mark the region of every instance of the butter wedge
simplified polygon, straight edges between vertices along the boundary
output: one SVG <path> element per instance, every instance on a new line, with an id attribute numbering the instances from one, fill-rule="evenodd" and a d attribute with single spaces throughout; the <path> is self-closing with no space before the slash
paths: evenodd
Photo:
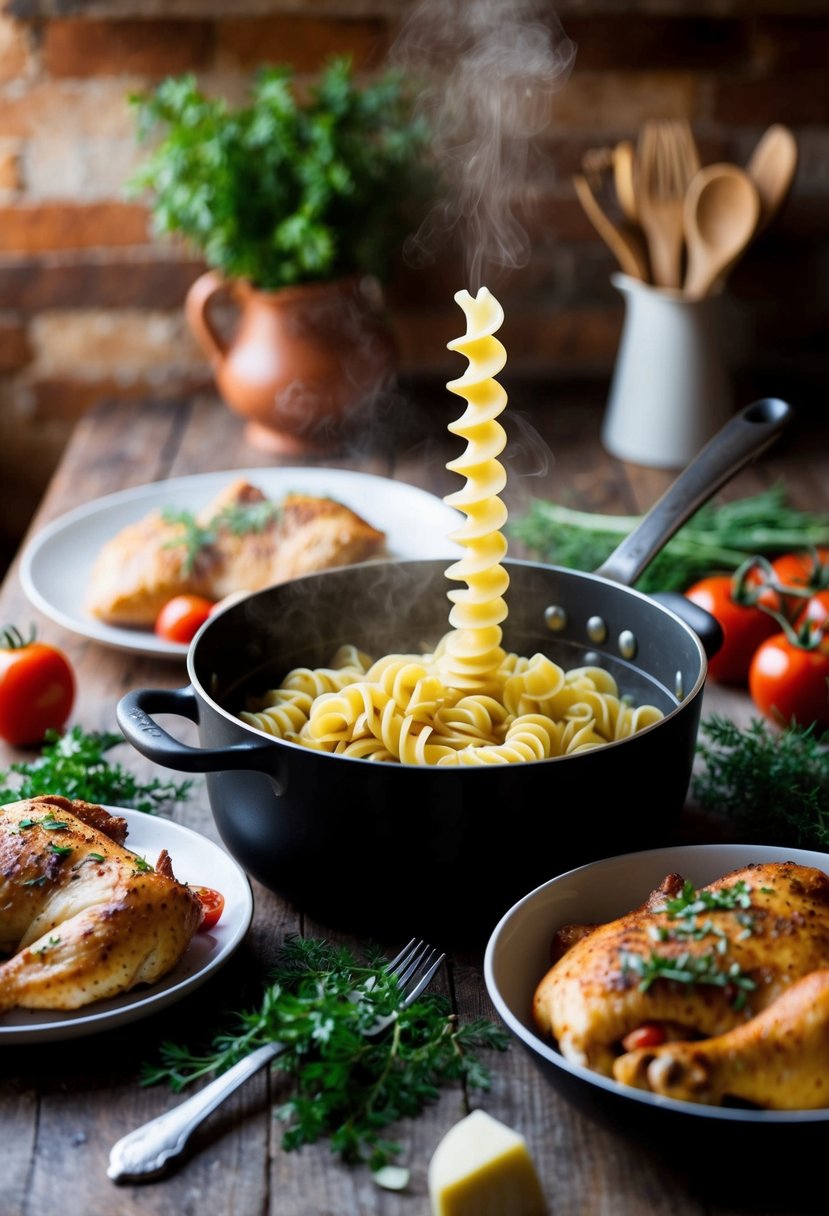
<path id="1" fill-rule="evenodd" d="M 545 1216 L 548 1210 L 537 1174 L 524 1137 L 482 1110 L 476 1110 L 453 1126 L 437 1146 L 430 1161 L 428 1183 L 433 1216 Z"/>

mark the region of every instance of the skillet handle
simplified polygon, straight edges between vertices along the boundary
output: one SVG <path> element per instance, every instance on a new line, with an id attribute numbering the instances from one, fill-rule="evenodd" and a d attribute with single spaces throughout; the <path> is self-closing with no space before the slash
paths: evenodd
<path id="1" fill-rule="evenodd" d="M 154 713 L 174 714 L 198 723 L 198 704 L 193 686 L 177 689 L 138 689 L 125 694 L 116 705 L 116 719 L 126 739 L 137 751 L 157 764 L 183 772 L 210 772 L 223 770 L 252 769 L 259 771 L 272 768 L 276 751 L 268 741 L 243 742 L 219 748 L 195 748 L 176 739 L 161 727 L 150 715 Z"/>
<path id="2" fill-rule="evenodd" d="M 746 407 L 727 422 L 699 453 L 637 525 L 596 571 L 598 575 L 631 587 L 650 562 L 685 522 L 749 461 L 763 452 L 778 436 L 794 415 L 788 403 L 776 398 L 764 398 Z"/>
<path id="3" fill-rule="evenodd" d="M 698 636 L 709 659 L 717 653 L 723 644 L 724 636 L 721 625 L 714 616 L 679 592 L 661 592 L 652 594 L 650 598 L 660 602 L 683 620 Z"/>

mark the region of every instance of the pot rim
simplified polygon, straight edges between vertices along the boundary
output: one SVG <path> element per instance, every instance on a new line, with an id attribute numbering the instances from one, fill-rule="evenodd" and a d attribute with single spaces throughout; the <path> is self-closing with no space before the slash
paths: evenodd
<path id="1" fill-rule="evenodd" d="M 624 584 L 593 573 L 522 559 L 506 559 L 502 564 L 508 572 L 511 567 L 557 573 L 571 581 L 584 580 L 604 588 L 611 588 L 656 608 L 667 616 L 675 627 L 681 628 L 696 648 L 699 667 L 693 686 L 682 699 L 659 720 L 629 736 L 585 751 L 523 762 L 512 767 L 523 769 L 528 765 L 546 765 L 589 758 L 599 751 L 615 750 L 650 734 L 691 706 L 703 693 L 708 671 L 708 658 L 698 634 L 668 606 L 657 599 Z M 255 740 L 266 740 L 301 753 L 365 765 L 365 758 L 318 751 L 268 733 L 250 725 L 220 704 L 207 690 L 196 672 L 196 658 L 200 643 L 209 632 L 218 628 L 225 615 L 245 603 L 277 594 L 286 584 L 276 584 L 229 603 L 210 616 L 201 626 L 191 642 L 186 657 L 187 674 L 194 692 L 217 714 Z M 375 570 L 378 565 L 395 565 L 404 567 L 450 565 L 446 559 L 432 558 L 372 560 L 318 572 L 290 581 L 298 584 L 346 571 Z M 490 765 L 454 767 L 427 765 L 398 765 L 408 772 L 422 770 L 428 772 L 440 767 L 449 772 L 488 772 Z"/>

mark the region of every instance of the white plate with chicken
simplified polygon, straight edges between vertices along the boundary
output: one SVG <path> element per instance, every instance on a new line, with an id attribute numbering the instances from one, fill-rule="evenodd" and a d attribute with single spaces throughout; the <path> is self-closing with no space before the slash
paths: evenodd
<path id="1" fill-rule="evenodd" d="M 0 806 L 0 1045 L 67 1039 L 115 1028 L 150 1015 L 193 992 L 229 960 L 247 933 L 253 914 L 252 890 L 245 872 L 218 844 L 183 826 L 157 815 L 46 796 Z"/>
<path id="2" fill-rule="evenodd" d="M 505 913 L 490 937 L 485 954 L 485 982 L 497 1012 L 549 1080 L 573 1102 L 620 1127 L 679 1140 L 706 1124 L 714 1137 L 729 1127 L 756 1134 L 763 1126 L 800 1135 L 805 1124 L 829 1124 L 829 855 L 815 851 L 753 844 L 711 844 L 657 849 L 605 859 L 564 873 L 532 891 Z"/>
<path id="3" fill-rule="evenodd" d="M 126 652 L 178 660 L 187 655 L 188 644 L 157 635 L 153 627 L 161 607 L 176 595 L 189 594 L 215 602 L 306 574 L 361 561 L 458 556 L 458 546 L 448 539 L 463 517 L 433 494 L 405 482 L 339 468 L 266 467 L 198 474 L 134 487 L 94 500 L 49 523 L 24 547 L 19 574 L 27 598 L 50 619 L 79 635 Z"/>

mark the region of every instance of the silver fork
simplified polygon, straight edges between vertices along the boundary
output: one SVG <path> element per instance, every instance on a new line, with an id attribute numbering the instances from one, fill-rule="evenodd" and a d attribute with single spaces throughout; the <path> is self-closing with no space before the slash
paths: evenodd
<path id="1" fill-rule="evenodd" d="M 286 1049 L 286 1044 L 272 1042 L 257 1049 L 182 1103 L 127 1134 L 112 1146 L 107 1173 L 109 1178 L 118 1183 L 142 1181 L 162 1173 L 167 1165 L 183 1151 L 192 1133 L 220 1104 L 249 1078 Z M 422 941 L 413 938 L 401 952 L 384 966 L 384 971 L 397 977 L 398 984 L 405 994 L 401 1007 L 407 1008 L 421 995 L 444 960 L 445 955 Z M 368 1038 L 379 1034 L 394 1021 L 396 1014 L 379 1016 L 363 1032 Z M 364 992 L 353 991 L 348 998 L 356 1002 L 364 998 Z"/>

